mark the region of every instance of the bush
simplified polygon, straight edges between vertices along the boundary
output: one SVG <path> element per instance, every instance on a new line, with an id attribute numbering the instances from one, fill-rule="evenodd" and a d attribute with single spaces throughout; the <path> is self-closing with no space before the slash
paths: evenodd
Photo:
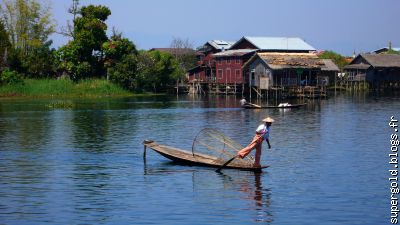
<path id="1" fill-rule="evenodd" d="M 9 69 L 5 70 L 0 74 L 0 85 L 5 85 L 22 84 L 23 82 L 23 76 L 18 73 L 14 71 L 8 70 Z"/>
<path id="2" fill-rule="evenodd" d="M 112 82 L 117 84 L 123 88 L 129 90 L 135 90 L 136 86 L 135 83 L 136 77 L 137 63 L 137 59 L 136 55 L 132 54 L 128 54 L 123 57 L 121 61 L 116 63 L 113 67 L 108 68 L 108 72 L 109 78 Z"/>

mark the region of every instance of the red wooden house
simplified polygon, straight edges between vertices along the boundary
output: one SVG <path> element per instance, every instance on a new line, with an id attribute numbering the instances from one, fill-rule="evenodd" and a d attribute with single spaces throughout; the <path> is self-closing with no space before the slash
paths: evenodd
<path id="1" fill-rule="evenodd" d="M 187 71 L 188 78 L 189 82 L 214 82 L 215 80 L 216 67 L 214 58 L 213 54 L 223 51 L 230 48 L 234 42 L 231 42 L 219 40 L 213 40 L 206 43 L 198 49 L 196 54 L 197 60 L 197 66 Z"/>
<path id="2" fill-rule="evenodd" d="M 242 67 L 245 62 L 254 54 L 255 50 L 247 49 L 241 49 L 237 50 L 229 50 L 214 54 L 215 61 L 216 63 L 215 67 L 216 73 L 216 78 L 215 82 L 219 84 L 234 85 L 238 84 L 242 84 L 244 81 L 242 73 Z"/>

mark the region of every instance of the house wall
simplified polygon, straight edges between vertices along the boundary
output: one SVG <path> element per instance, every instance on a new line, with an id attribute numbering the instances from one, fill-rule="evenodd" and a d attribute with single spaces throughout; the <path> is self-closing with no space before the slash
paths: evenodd
<path id="1" fill-rule="evenodd" d="M 377 69 L 373 68 L 375 69 L 370 69 L 367 74 L 367 81 L 370 82 L 390 81 L 400 81 L 400 69 L 398 68 L 391 68 Z"/>
<path id="2" fill-rule="evenodd" d="M 218 57 L 216 60 L 216 64 L 215 64 L 217 76 L 216 78 L 216 82 L 222 84 L 242 84 L 243 82 L 242 70 L 241 68 L 243 64 L 243 60 L 241 57 L 237 56 L 231 56 L 229 57 Z"/>
<path id="3" fill-rule="evenodd" d="M 249 72 L 249 79 L 248 84 L 249 82 L 250 86 L 260 87 L 260 77 L 268 78 L 268 88 L 274 85 L 273 82 L 273 71 L 268 67 L 265 64 L 260 58 L 256 58 L 253 62 L 249 64 L 248 68 Z"/>
<path id="4" fill-rule="evenodd" d="M 216 83 L 223 84 L 242 84 L 246 82 L 244 79 L 242 68 L 243 64 L 249 59 L 252 54 L 245 54 L 247 55 L 239 56 L 232 56 L 220 57 L 216 58 L 215 62 L 216 74 Z"/>
<path id="5" fill-rule="evenodd" d="M 192 80 L 201 81 L 205 81 L 207 80 L 206 75 L 206 71 L 204 67 L 202 67 L 193 71 L 190 71 L 188 74 L 188 78 L 189 82 L 194 81 Z"/>

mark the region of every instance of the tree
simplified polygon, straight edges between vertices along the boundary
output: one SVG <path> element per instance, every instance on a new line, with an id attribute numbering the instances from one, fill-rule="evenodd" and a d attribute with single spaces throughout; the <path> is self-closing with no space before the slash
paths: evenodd
<path id="1" fill-rule="evenodd" d="M 63 35 L 68 37 L 75 38 L 74 29 L 73 24 L 72 26 L 69 20 L 67 21 L 67 25 L 66 27 L 62 27 L 60 32 L 57 32 Z M 79 0 L 72 0 L 73 2 L 71 6 L 68 10 L 69 13 L 72 14 L 73 18 L 73 22 L 75 20 L 80 11 L 79 4 Z"/>
<path id="2" fill-rule="evenodd" d="M 9 36 L 5 29 L 4 25 L 1 19 L 0 20 L 0 71 L 1 73 L 1 68 L 6 66 L 7 58 L 7 54 L 11 45 L 9 41 Z"/>
<path id="3" fill-rule="evenodd" d="M 183 73 L 176 59 L 170 53 L 157 51 L 145 52 L 141 51 L 138 56 L 138 67 L 137 82 L 144 90 L 156 92 L 165 91 L 168 86 L 173 85 L 179 75 Z"/>
<path id="4" fill-rule="evenodd" d="M 345 67 L 344 66 L 348 64 L 348 63 L 345 58 L 341 55 L 333 51 L 324 51 L 323 53 L 319 55 L 319 58 L 324 59 L 332 59 L 332 60 L 341 70 Z"/>
<path id="5" fill-rule="evenodd" d="M 46 76 L 50 73 L 55 72 L 49 70 L 43 71 L 37 68 L 52 68 L 48 66 L 53 56 L 48 38 L 50 34 L 54 32 L 54 28 L 55 26 L 50 11 L 50 6 L 45 3 L 41 3 L 36 0 L 4 0 L 0 6 L 0 11 L 3 18 L 5 28 L 9 36 L 11 46 L 8 55 L 8 63 L 11 69 L 23 72 L 29 76 L 35 77 Z"/>
<path id="6" fill-rule="evenodd" d="M 189 69 L 194 67 L 196 64 L 196 54 L 194 50 L 193 49 L 193 45 L 194 44 L 190 43 L 189 39 L 183 39 L 175 37 L 174 37 L 170 45 L 171 49 L 172 49 L 171 53 L 176 59 L 181 69 L 182 73 L 177 78 L 177 79 L 181 79 L 184 77 L 184 73 Z"/>
<path id="7" fill-rule="evenodd" d="M 39 47 L 48 41 L 48 36 L 54 32 L 55 24 L 53 23 L 49 5 L 40 4 L 39 1 L 33 0 L 3 0 L 3 3 L 0 8 L 0 12 L 2 13 L 6 29 L 9 33 L 12 46 L 15 48 L 21 49 L 24 56 L 28 55 L 33 48 Z"/>
<path id="8" fill-rule="evenodd" d="M 61 59 L 60 68 L 71 75 L 72 79 L 76 81 L 81 79 L 91 77 L 94 73 L 101 77 L 104 73 L 102 45 L 109 39 L 106 34 L 107 26 L 104 22 L 112 12 L 107 7 L 99 5 L 100 6 L 89 5 L 89 6 L 80 7 L 79 14 L 74 20 L 74 39 L 67 43 L 67 45 L 60 48 L 58 54 Z"/>
<path id="9" fill-rule="evenodd" d="M 105 66 L 107 70 L 107 78 L 125 88 L 131 90 L 135 90 L 137 87 L 135 80 L 136 80 L 137 62 L 137 51 L 135 45 L 130 41 L 126 38 L 122 38 L 122 33 L 118 33 L 114 28 L 113 30 L 113 34 L 110 40 L 104 43 L 102 48 L 104 53 L 105 59 Z"/>

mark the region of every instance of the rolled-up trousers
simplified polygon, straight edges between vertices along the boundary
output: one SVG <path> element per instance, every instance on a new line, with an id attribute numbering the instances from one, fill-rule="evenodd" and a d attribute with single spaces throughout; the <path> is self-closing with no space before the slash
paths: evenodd
<path id="1" fill-rule="evenodd" d="M 255 158 L 255 165 L 260 165 L 260 161 L 261 155 L 263 138 L 261 134 L 256 134 L 250 144 L 246 147 L 238 151 L 237 155 L 241 157 L 242 158 L 246 157 L 254 148 L 256 149 Z"/>

